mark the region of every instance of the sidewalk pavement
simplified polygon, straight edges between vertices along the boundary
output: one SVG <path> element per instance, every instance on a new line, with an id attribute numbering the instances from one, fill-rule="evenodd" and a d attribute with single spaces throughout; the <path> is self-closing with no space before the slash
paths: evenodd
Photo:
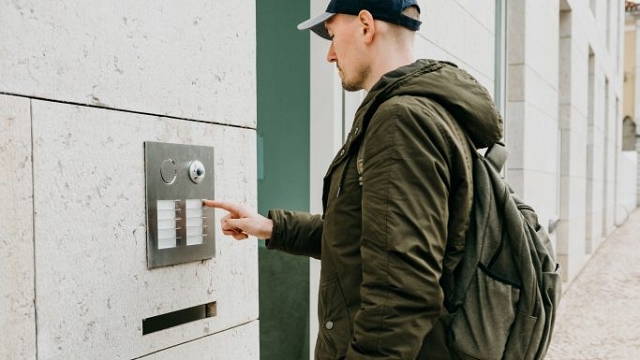
<path id="1" fill-rule="evenodd" d="M 564 292 L 558 311 L 552 341 L 545 360 L 640 360 L 640 208 L 636 208 L 630 215 L 627 221 L 613 232 L 600 246 L 579 275 L 572 282 Z"/>

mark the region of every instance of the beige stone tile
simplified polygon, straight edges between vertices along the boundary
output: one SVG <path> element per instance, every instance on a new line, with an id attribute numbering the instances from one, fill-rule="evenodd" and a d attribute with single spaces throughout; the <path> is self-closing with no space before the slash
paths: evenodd
<path id="1" fill-rule="evenodd" d="M 0 328 L 5 330 L 0 340 L 0 359 L 36 359 L 36 332 L 34 299 L 33 218 L 33 190 L 30 99 L 0 95 L 0 152 L 1 156 L 0 177 Z"/>
<path id="2" fill-rule="evenodd" d="M 0 91 L 78 103 L 214 122 L 252 127 L 256 125 L 256 70 L 255 2 L 246 0 L 226 2 L 214 1 L 159 2 L 151 0 L 135 1 L 118 0 L 100 4 L 79 0 L 61 2 L 22 1 L 3 6 L 0 33 L 0 67 L 2 71 Z"/>
<path id="3" fill-rule="evenodd" d="M 216 234 L 216 253 L 213 259 L 148 270 L 146 256 L 145 184 L 143 146 L 144 141 L 152 141 L 213 146 L 215 167 L 211 173 L 215 178 L 215 197 L 243 202 L 255 207 L 257 201 L 255 135 L 253 130 L 48 102 L 33 101 L 36 266 L 38 313 L 39 354 L 44 358 L 88 358 L 98 353 L 104 358 L 132 358 L 170 347 L 258 319 L 257 247 L 255 241 L 237 242 L 221 234 L 217 220 L 224 212 L 218 211 L 211 225 Z M 217 302 L 217 316 L 142 336 L 142 319 L 203 304 Z M 250 347 L 257 337 L 244 339 Z"/>

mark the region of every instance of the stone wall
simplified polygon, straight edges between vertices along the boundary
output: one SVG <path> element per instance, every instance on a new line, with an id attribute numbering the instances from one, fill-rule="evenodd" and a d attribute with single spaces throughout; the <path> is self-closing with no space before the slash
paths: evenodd
<path id="1" fill-rule="evenodd" d="M 508 162 L 507 177 L 515 190 L 539 212 L 541 224 L 558 230 L 552 234 L 556 241 L 556 248 L 563 271 L 564 280 L 570 281 L 579 271 L 604 238 L 615 228 L 616 209 L 619 205 L 616 195 L 627 190 L 620 187 L 627 183 L 618 179 L 633 176 L 635 166 L 620 168 L 622 121 L 622 35 L 624 16 L 622 3 L 611 1 L 590 3 L 568 0 L 542 3 L 526 0 L 508 4 L 508 105 L 506 115 L 507 144 L 512 151 Z"/>
<path id="2" fill-rule="evenodd" d="M 218 2 L 194 0 L 184 2 L 119 0 L 102 3 L 79 1 L 51 2 L 25 1 L 0 1 L 0 147 L 2 163 L 0 170 L 0 327 L 5 334 L 0 341 L 1 359 L 255 359 L 259 358 L 257 250 L 255 242 L 236 242 L 222 235 L 217 225 L 221 212 L 211 222 L 215 237 L 215 258 L 153 269 L 147 269 L 144 141 L 154 141 L 214 147 L 215 196 L 256 204 L 256 144 L 255 3 L 251 1 Z M 215 316 L 143 335 L 142 319 L 212 302 L 216 304 Z"/>

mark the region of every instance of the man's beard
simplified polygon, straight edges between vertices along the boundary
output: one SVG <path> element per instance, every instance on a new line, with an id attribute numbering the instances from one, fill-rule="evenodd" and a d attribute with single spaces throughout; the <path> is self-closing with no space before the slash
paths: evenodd
<path id="1" fill-rule="evenodd" d="M 345 91 L 353 92 L 361 90 L 363 87 L 360 85 L 356 83 L 352 83 L 346 82 L 343 80 L 342 81 L 342 86 Z"/>
<path id="2" fill-rule="evenodd" d="M 346 79 L 344 71 L 338 65 L 338 69 L 340 74 L 341 82 L 342 86 L 345 91 L 353 92 L 361 90 L 364 88 L 364 81 L 368 76 L 369 72 L 369 68 L 361 67 L 355 70 L 357 75 L 354 79 L 350 81 Z"/>

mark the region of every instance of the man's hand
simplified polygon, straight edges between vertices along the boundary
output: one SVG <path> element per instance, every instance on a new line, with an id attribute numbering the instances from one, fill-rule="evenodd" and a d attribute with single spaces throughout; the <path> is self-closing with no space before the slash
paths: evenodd
<path id="1" fill-rule="evenodd" d="M 248 238 L 248 236 L 254 236 L 263 239 L 270 239 L 273 227 L 273 221 L 249 209 L 245 205 L 230 202 L 209 200 L 203 199 L 203 205 L 209 207 L 219 208 L 230 212 L 221 219 L 221 227 L 225 235 L 233 236 L 237 240 L 243 240 Z"/>

